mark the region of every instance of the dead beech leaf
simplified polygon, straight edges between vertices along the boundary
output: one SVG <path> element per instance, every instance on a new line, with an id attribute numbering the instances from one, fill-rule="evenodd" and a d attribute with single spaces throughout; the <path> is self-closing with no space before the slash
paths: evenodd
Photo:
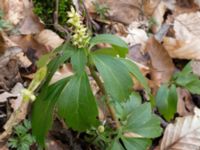
<path id="1" fill-rule="evenodd" d="M 192 115 L 194 110 L 195 105 L 194 104 L 192 100 L 192 98 L 189 92 L 190 91 L 185 90 L 187 89 L 178 88 L 177 90 L 178 96 L 177 111 L 177 113 L 181 116 L 185 116 Z"/>
<path id="2" fill-rule="evenodd" d="M 200 60 L 196 60 L 192 61 L 191 65 L 193 73 L 196 75 L 198 75 L 200 78 Z"/>
<path id="3" fill-rule="evenodd" d="M 11 36 L 9 37 L 10 39 L 11 40 L 21 47 L 25 53 L 29 50 L 27 49 L 31 49 L 36 51 L 37 58 L 38 57 L 39 57 L 43 54 L 47 53 L 48 50 L 46 46 L 45 48 L 45 45 L 40 44 L 39 42 L 35 40 L 35 38 L 31 35 L 25 35 L 23 36 Z"/>
<path id="4" fill-rule="evenodd" d="M 200 0 L 194 0 L 195 5 L 196 3 L 200 8 Z"/>
<path id="5" fill-rule="evenodd" d="M 59 70 L 55 72 L 54 76 L 53 76 L 51 81 L 50 84 L 52 84 L 58 81 L 59 80 L 64 79 L 62 78 L 68 77 L 72 75 L 73 75 L 72 67 L 71 64 L 66 64 L 62 65 L 62 66 Z"/>
<path id="6" fill-rule="evenodd" d="M 199 27 L 200 21 L 200 12 L 196 12 L 194 13 L 188 13 L 182 14 L 176 17 L 174 23 L 175 39 L 169 38 L 165 38 L 164 41 L 164 46 L 170 55 L 170 56 L 174 58 L 187 59 L 200 59 L 200 25 Z"/>
<path id="7" fill-rule="evenodd" d="M 2 92 L 4 93 L 0 94 L 0 102 L 2 103 L 7 101 L 9 97 L 17 97 L 18 95 L 7 92 Z"/>
<path id="8" fill-rule="evenodd" d="M 141 50 L 144 50 L 145 44 L 148 39 L 147 33 L 142 29 L 140 29 L 134 26 L 134 21 L 133 24 L 130 24 L 127 30 L 128 30 L 128 35 L 124 38 L 123 39 L 131 46 L 135 45 L 136 44 L 141 44 L 143 49 Z"/>
<path id="9" fill-rule="evenodd" d="M 187 41 L 191 41 L 195 38 L 198 38 L 200 35 L 200 26 L 199 28 L 200 20 L 200 12 L 195 12 L 197 13 L 188 13 L 182 14 L 178 16 L 175 18 L 174 27 L 176 38 L 179 40 Z"/>
<path id="10" fill-rule="evenodd" d="M 5 17 L 4 18 L 14 25 L 17 25 L 24 17 L 24 5 L 22 0 L 5 0 L 2 2 L 1 0 L 0 7 L 3 11 L 5 15 Z"/>
<path id="11" fill-rule="evenodd" d="M 44 27 L 44 26 L 40 21 L 38 17 L 33 13 L 32 9 L 33 5 L 32 6 L 32 1 L 26 0 L 6 0 L 0 3 L 0 9 L 1 7 L 5 15 L 4 18 L 10 22 L 14 27 L 17 27 L 17 30 L 22 34 L 33 34 L 37 33 L 43 29 Z"/>
<path id="12" fill-rule="evenodd" d="M 50 30 L 46 29 L 44 30 L 43 30 L 34 37 L 35 40 L 39 43 L 46 46 L 52 48 L 50 49 L 54 49 L 61 45 L 64 41 L 63 39 L 59 37 L 56 33 Z"/>
<path id="13" fill-rule="evenodd" d="M 149 70 L 152 72 L 150 72 L 152 80 L 156 82 L 154 83 L 158 86 L 162 83 L 168 82 L 170 80 L 175 68 L 173 63 L 172 60 L 167 52 L 163 46 L 153 37 L 151 37 L 148 41 L 146 45 L 146 50 L 148 53 L 150 57 L 151 63 L 151 68 L 153 69 Z"/>
<path id="14" fill-rule="evenodd" d="M 109 15 L 109 19 L 118 22 L 123 23 L 127 25 L 134 21 L 138 20 L 141 17 L 142 11 L 141 7 L 142 9 L 143 0 L 125 0 L 127 1 L 121 0 L 117 0 L 119 1 L 113 0 L 98 0 L 100 4 L 104 4 L 108 6 L 109 10 L 108 11 Z"/>
<path id="15" fill-rule="evenodd" d="M 144 12 L 147 16 L 152 17 L 155 19 L 156 23 L 157 24 L 153 26 L 153 30 L 155 34 L 160 28 L 162 24 L 164 19 L 164 15 L 167 9 L 167 7 L 165 3 L 163 2 L 165 1 L 159 0 L 146 0 L 144 3 Z"/>
<path id="16" fill-rule="evenodd" d="M 200 110 L 197 108 L 195 108 L 194 111 L 195 114 L 191 116 L 182 117 L 177 118 L 175 123 L 173 124 L 169 124 L 166 129 L 160 146 L 160 150 L 198 150 L 200 146 L 200 141 L 199 143 L 200 135 Z"/>
<path id="17" fill-rule="evenodd" d="M 4 53 L 6 49 L 6 43 L 4 38 L 3 37 L 2 33 L 0 31 L 0 55 Z"/>
<path id="18" fill-rule="evenodd" d="M 124 137 L 131 138 L 142 138 L 142 136 L 138 134 L 131 132 L 127 132 L 123 134 Z"/>
<path id="19" fill-rule="evenodd" d="M 18 108 L 19 108 L 22 102 L 22 96 L 21 92 L 24 88 L 24 86 L 20 83 L 18 82 L 13 88 L 11 91 L 11 92 L 13 95 L 17 95 L 17 98 L 13 99 L 15 98 L 10 99 L 11 106 L 15 112 Z"/>

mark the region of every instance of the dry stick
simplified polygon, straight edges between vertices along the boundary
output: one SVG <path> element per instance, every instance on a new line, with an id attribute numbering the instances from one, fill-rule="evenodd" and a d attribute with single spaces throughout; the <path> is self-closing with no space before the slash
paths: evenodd
<path id="1" fill-rule="evenodd" d="M 58 19 L 59 5 L 59 0 L 56 0 L 56 9 L 54 13 L 54 28 L 60 32 L 63 32 L 67 34 L 66 40 L 69 40 L 70 39 L 70 35 L 69 31 L 58 23 Z"/>
<path id="2" fill-rule="evenodd" d="M 20 105 L 18 109 L 12 113 L 12 114 L 4 126 L 5 131 L 4 132 L 0 134 L 0 142 L 1 142 L 7 138 L 12 134 L 13 127 L 20 123 L 21 121 L 25 119 L 30 101 L 25 101 L 23 100 Z"/>
<path id="3" fill-rule="evenodd" d="M 117 130 L 120 126 L 120 124 L 116 116 L 116 114 L 114 108 L 110 105 L 109 101 L 109 97 L 106 92 L 103 84 L 99 77 L 96 73 L 93 67 L 89 66 L 91 67 L 89 67 L 91 75 L 94 79 L 99 87 L 103 95 L 104 94 L 106 97 L 106 105 L 109 112 L 112 118 L 116 124 L 116 128 Z"/>
<path id="4" fill-rule="evenodd" d="M 92 18 L 89 13 L 84 2 L 84 0 L 79 0 L 80 2 L 80 4 L 81 2 L 86 15 L 87 25 L 90 29 L 91 31 L 92 29 L 92 23 L 95 27 L 95 29 L 99 29 L 100 27 Z"/>

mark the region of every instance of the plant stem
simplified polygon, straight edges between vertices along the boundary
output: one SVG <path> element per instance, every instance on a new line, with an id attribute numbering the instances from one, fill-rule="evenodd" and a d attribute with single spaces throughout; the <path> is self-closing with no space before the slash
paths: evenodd
<path id="1" fill-rule="evenodd" d="M 116 125 L 115 129 L 116 128 L 117 130 L 120 126 L 120 124 L 116 116 L 116 114 L 114 108 L 110 105 L 109 100 L 109 96 L 107 94 L 103 84 L 101 80 L 97 74 L 96 73 L 93 67 L 91 66 L 89 66 L 89 68 L 91 75 L 94 79 L 99 87 L 102 93 L 102 94 L 106 96 L 106 106 L 112 118 Z"/>

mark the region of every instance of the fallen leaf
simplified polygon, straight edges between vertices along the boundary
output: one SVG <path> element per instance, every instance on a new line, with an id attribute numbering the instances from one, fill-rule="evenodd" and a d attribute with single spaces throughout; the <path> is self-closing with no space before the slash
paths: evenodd
<path id="1" fill-rule="evenodd" d="M 20 106 L 22 102 L 22 96 L 21 92 L 24 88 L 24 87 L 21 83 L 17 83 L 13 88 L 11 91 L 11 92 L 13 95 L 17 95 L 17 96 L 14 100 L 13 98 L 9 101 L 11 105 L 11 109 L 12 107 L 15 112 Z"/>
<path id="2" fill-rule="evenodd" d="M 18 57 L 20 67 L 27 68 L 32 65 L 32 63 L 28 58 L 23 52 L 19 53 L 15 56 Z"/>
<path id="3" fill-rule="evenodd" d="M 44 26 L 40 21 L 38 17 L 34 14 L 32 8 L 33 8 L 32 1 L 26 0 L 7 0 L 2 3 L 0 3 L 0 9 L 1 7 L 4 13 L 4 19 L 9 21 L 21 34 L 33 34 L 37 33 L 43 29 L 44 27 Z"/>
<path id="4" fill-rule="evenodd" d="M 176 17 L 174 22 L 174 26 L 175 36 L 176 39 L 172 38 L 164 38 L 164 46 L 172 58 L 187 59 L 200 59 L 200 44 L 199 46 L 200 40 L 200 26 L 199 28 L 200 20 L 200 12 L 196 12 L 194 13 L 188 13 L 182 14 Z"/>
<path id="5" fill-rule="evenodd" d="M 159 87 L 161 83 L 165 83 L 169 81 L 170 80 L 175 68 L 174 64 L 173 64 L 172 60 L 167 52 L 163 46 L 153 37 L 151 37 L 148 41 L 146 46 L 146 50 L 148 53 L 150 57 L 151 61 L 151 77 L 152 79 L 158 87 Z"/>
<path id="6" fill-rule="evenodd" d="M 0 70 L 1 74 L 0 75 L 0 87 L 7 91 L 11 89 L 16 83 L 21 81 L 21 77 L 19 73 L 19 67 L 18 60 L 15 58 L 10 58 L 7 64 L 4 65 L 6 66 L 1 67 Z"/>
<path id="7" fill-rule="evenodd" d="M 123 39 L 131 46 L 138 44 L 141 44 L 142 46 L 142 50 L 144 50 L 145 44 L 148 39 L 147 32 L 146 34 L 145 30 L 135 27 L 134 22 L 133 23 L 129 25 L 127 31 L 128 29 L 127 33 L 128 31 L 128 35 L 124 38 Z"/>
<path id="8" fill-rule="evenodd" d="M 43 30 L 34 37 L 35 40 L 39 43 L 46 46 L 47 47 L 51 47 L 49 48 L 54 49 L 61 45 L 64 41 L 63 39 L 59 37 L 56 33 L 50 30 L 46 29 L 44 30 Z"/>
<path id="9" fill-rule="evenodd" d="M 14 25 L 16 25 L 23 19 L 25 14 L 23 13 L 25 13 L 24 10 L 24 5 L 22 0 L 5 0 L 7 1 L 3 1 L 3 4 L 1 1 L 0 6 L 0 7 L 3 11 L 5 15 L 4 18 Z"/>
<path id="10" fill-rule="evenodd" d="M 147 16 L 151 17 L 156 21 L 156 25 L 153 25 L 153 32 L 156 33 L 160 28 L 162 24 L 164 19 L 164 15 L 167 9 L 167 7 L 165 3 L 163 2 L 165 1 L 159 0 L 146 0 L 144 3 L 144 12 Z"/>
<path id="11" fill-rule="evenodd" d="M 200 8 L 200 0 L 194 0 L 195 5 L 196 3 Z"/>
<path id="12" fill-rule="evenodd" d="M 117 0 L 119 1 L 113 0 L 99 0 L 100 5 L 101 4 L 104 4 L 108 6 L 109 10 L 108 11 L 109 15 L 109 19 L 118 22 L 123 23 L 127 25 L 134 21 L 138 20 L 142 13 L 142 9 L 141 8 L 143 3 L 142 1 L 144 0 L 125 0 L 127 1 L 121 0 Z"/>
<path id="13" fill-rule="evenodd" d="M 59 80 L 60 80 L 69 76 L 73 75 L 72 67 L 71 64 L 63 64 L 61 68 L 57 71 L 56 71 L 51 80 L 50 84 L 52 84 L 58 81 Z"/>
<path id="14" fill-rule="evenodd" d="M 2 103 L 8 101 L 8 98 L 13 97 L 17 97 L 18 95 L 7 92 L 4 92 L 0 94 L 0 102 Z"/>
<path id="15" fill-rule="evenodd" d="M 185 116 L 192 115 L 193 113 L 194 108 L 195 106 L 192 100 L 192 98 L 189 92 L 190 91 L 185 90 L 187 89 L 178 88 L 177 90 L 178 96 L 177 111 L 177 113 L 181 116 Z"/>
<path id="16" fill-rule="evenodd" d="M 2 33 L 0 31 L 0 55 L 4 53 L 6 50 L 6 43 L 4 38 L 3 37 Z"/>
<path id="17" fill-rule="evenodd" d="M 10 36 L 9 38 L 18 45 L 18 47 L 22 48 L 25 53 L 29 50 L 27 49 L 31 49 L 36 51 L 36 54 L 34 54 L 38 57 L 39 57 L 44 54 L 47 53 L 48 49 L 48 48 L 41 44 L 37 41 L 35 39 L 32 35 L 24 35 L 26 36 L 21 35 L 19 36 Z"/>
<path id="18" fill-rule="evenodd" d="M 183 118 L 179 117 L 177 118 L 175 123 L 173 124 L 169 124 L 166 129 L 160 146 L 160 150 L 174 150 L 172 149 L 181 150 L 187 150 L 191 149 L 192 150 L 199 149 L 200 145 L 199 138 L 200 140 L 200 110 L 197 108 L 195 108 L 194 111 L 195 114 L 191 116 L 181 117 Z"/>
<path id="19" fill-rule="evenodd" d="M 193 60 L 191 63 L 192 70 L 194 74 L 199 76 L 200 78 L 200 60 Z"/>

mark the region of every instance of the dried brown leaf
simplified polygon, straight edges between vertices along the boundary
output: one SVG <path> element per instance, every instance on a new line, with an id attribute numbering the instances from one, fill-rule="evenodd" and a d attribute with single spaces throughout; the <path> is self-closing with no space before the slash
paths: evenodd
<path id="1" fill-rule="evenodd" d="M 47 47 L 51 47 L 49 48 L 54 49 L 61 45 L 64 41 L 63 39 L 59 37 L 56 33 L 50 30 L 46 29 L 44 30 L 43 30 L 34 37 L 35 40 L 39 43 L 46 46 Z"/>
<path id="2" fill-rule="evenodd" d="M 159 0 L 146 0 L 144 4 L 144 11 L 147 16 L 152 17 L 155 19 L 156 23 L 157 24 L 153 26 L 153 30 L 155 34 L 160 28 L 162 24 L 164 19 L 164 15 L 167 9 L 167 7 L 165 3 L 163 2 L 165 1 Z"/>
<path id="3" fill-rule="evenodd" d="M 166 129 L 160 146 L 160 150 L 187 150 L 192 149 L 190 150 L 195 150 L 199 149 L 200 145 L 199 138 L 200 140 L 200 110 L 197 108 L 195 108 L 195 114 L 192 116 L 188 116 L 180 118 L 180 117 L 175 120 L 177 121 L 173 124 L 169 124 Z"/>
<path id="4" fill-rule="evenodd" d="M 5 15 L 4 18 L 10 22 L 14 27 L 17 27 L 17 30 L 22 34 L 33 34 L 37 33 L 43 29 L 44 27 L 44 26 L 40 21 L 38 17 L 34 14 L 32 9 L 33 9 L 32 1 L 26 0 L 7 0 L 0 3 L 0 9 L 1 7 Z"/>
<path id="5" fill-rule="evenodd" d="M 164 46 L 170 55 L 170 56 L 174 58 L 187 59 L 200 59 L 200 44 L 199 46 L 200 40 L 200 26 L 199 28 L 200 20 L 200 12 L 197 12 L 193 13 L 188 13 L 182 14 L 176 17 L 175 20 L 174 24 L 175 36 L 176 39 L 170 38 L 165 38 L 164 41 Z"/>
<path id="6" fill-rule="evenodd" d="M 146 50 L 148 53 L 150 57 L 151 61 L 151 77 L 152 79 L 158 87 L 161 83 L 169 82 L 168 81 L 170 80 L 175 68 L 173 63 L 172 60 L 167 52 L 163 46 L 153 37 L 151 37 L 148 41 L 146 46 Z"/>
<path id="7" fill-rule="evenodd" d="M 177 111 L 177 113 L 181 116 L 185 116 L 194 114 L 193 113 L 193 111 L 195 106 L 192 100 L 192 98 L 189 92 L 190 91 L 188 91 L 185 89 L 178 88 L 177 90 L 178 96 Z"/>
<path id="8" fill-rule="evenodd" d="M 141 17 L 142 10 L 141 7 L 143 3 L 142 0 L 125 0 L 127 1 L 121 0 L 117 0 L 119 1 L 113 0 L 99 0 L 100 5 L 101 4 L 105 4 L 107 5 L 109 9 L 108 14 L 109 12 L 109 19 L 114 21 L 123 23 L 127 25 L 131 23 L 131 22 L 139 19 L 139 17 Z"/>

